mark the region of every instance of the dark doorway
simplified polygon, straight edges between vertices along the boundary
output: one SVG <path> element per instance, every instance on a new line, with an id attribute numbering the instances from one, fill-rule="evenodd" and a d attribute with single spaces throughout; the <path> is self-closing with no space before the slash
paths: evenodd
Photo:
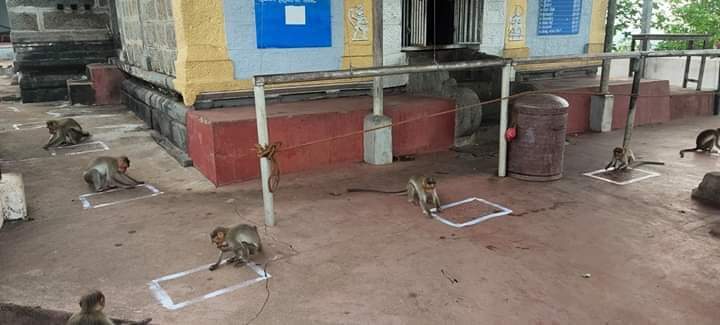
<path id="1" fill-rule="evenodd" d="M 427 16 L 427 20 L 429 23 L 427 27 L 427 46 L 438 45 L 448 45 L 454 43 L 454 10 L 455 0 L 430 0 L 428 4 Z"/>

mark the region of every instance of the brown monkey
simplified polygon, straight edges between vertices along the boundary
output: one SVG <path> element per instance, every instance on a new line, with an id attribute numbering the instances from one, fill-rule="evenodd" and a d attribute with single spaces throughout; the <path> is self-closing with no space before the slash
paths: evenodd
<path id="1" fill-rule="evenodd" d="M 707 129 L 698 134 L 696 141 L 696 147 L 682 150 L 679 153 L 681 158 L 684 158 L 684 152 L 696 152 L 699 150 L 703 152 L 708 152 L 712 153 L 717 151 L 715 147 L 720 147 L 720 129 Z"/>
<path id="2" fill-rule="evenodd" d="M 613 149 L 613 154 L 611 160 L 605 169 L 612 167 L 616 170 L 622 170 L 627 168 L 635 159 L 634 155 L 629 148 L 617 147 Z"/>
<path id="3" fill-rule="evenodd" d="M 430 208 L 427 204 L 429 198 L 432 205 L 439 213 L 441 211 L 440 202 L 437 192 L 437 183 L 433 177 L 418 176 L 414 176 L 409 179 L 406 189 L 393 191 L 387 191 L 370 189 L 354 188 L 347 189 L 348 192 L 370 192 L 390 194 L 407 194 L 408 198 L 408 202 L 415 203 L 413 204 L 419 203 L 423 211 L 427 215 L 431 217 Z"/>
<path id="4" fill-rule="evenodd" d="M 95 290 L 81 297 L 79 304 L 81 308 L 81 311 L 72 315 L 66 324 L 67 325 L 114 325 L 114 322 L 109 319 L 103 312 L 105 305 L 105 297 L 103 293 L 97 290 Z"/>
<path id="5" fill-rule="evenodd" d="M 47 150 L 49 147 L 53 147 L 65 145 L 73 145 L 81 143 L 91 136 L 90 133 L 83 131 L 78 122 L 71 118 L 62 118 L 64 119 L 50 120 L 46 122 L 46 126 L 51 135 L 47 144 L 42 148 Z"/>
<path id="6" fill-rule="evenodd" d="M 409 181 L 407 187 L 408 202 L 419 203 L 424 213 L 430 217 L 432 217 L 430 208 L 427 204 L 429 199 L 432 206 L 439 212 L 441 211 L 440 200 L 437 191 L 437 184 L 435 180 L 432 176 L 427 177 L 423 176 L 412 176 Z"/>
<path id="7" fill-rule="evenodd" d="M 628 168 L 634 168 L 643 165 L 647 164 L 654 165 L 664 165 L 664 162 L 644 161 L 640 161 L 635 158 L 634 154 L 630 148 L 615 147 L 613 151 L 613 155 L 609 164 L 604 168 L 608 170 L 611 166 L 616 170 L 624 170 Z"/>
<path id="8" fill-rule="evenodd" d="M 91 163 L 83 175 L 84 180 L 89 184 L 93 191 L 97 192 L 101 192 L 121 186 L 125 188 L 134 188 L 135 186 L 144 183 L 134 179 L 125 173 L 130 166 L 130 162 L 127 156 L 121 156 L 119 157 L 98 157 Z"/>
<path id="9" fill-rule="evenodd" d="M 262 247 L 259 235 L 256 226 L 245 224 L 239 224 L 229 228 L 225 227 L 216 227 L 210 234 L 211 240 L 220 251 L 217 262 L 209 267 L 210 272 L 218 268 L 225 252 L 233 252 L 234 256 L 229 259 L 228 263 L 235 263 L 235 266 L 241 266 L 248 262 L 250 256 L 262 251 Z"/>

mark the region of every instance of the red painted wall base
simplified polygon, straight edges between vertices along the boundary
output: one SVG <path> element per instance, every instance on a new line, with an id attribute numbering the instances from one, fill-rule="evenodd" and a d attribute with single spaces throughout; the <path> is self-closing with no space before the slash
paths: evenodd
<path id="1" fill-rule="evenodd" d="M 276 103 L 268 106 L 269 130 L 271 142 L 282 142 L 282 148 L 295 148 L 276 154 L 283 174 L 326 167 L 338 164 L 363 160 L 363 135 L 341 136 L 363 130 L 363 120 L 372 110 L 372 100 L 369 96 L 286 103 Z M 195 167 L 217 186 L 253 179 L 259 177 L 259 163 L 254 150 L 257 139 L 254 107 L 239 107 L 190 112 L 187 116 L 188 140 L 188 150 Z M 400 155 L 423 153 L 446 150 L 454 143 L 455 112 L 425 118 L 421 117 L 454 109 L 455 104 L 452 100 L 428 97 L 400 96 L 385 96 L 385 114 L 391 117 L 394 123 L 410 120 L 414 121 L 393 127 L 393 154 Z M 336 139 L 300 147 L 296 146 L 330 138 Z"/>

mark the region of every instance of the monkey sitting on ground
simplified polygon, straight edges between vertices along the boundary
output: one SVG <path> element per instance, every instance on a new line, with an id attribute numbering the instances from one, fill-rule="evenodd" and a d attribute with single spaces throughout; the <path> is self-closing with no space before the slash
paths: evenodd
<path id="1" fill-rule="evenodd" d="M 134 179 L 125 173 L 130 166 L 130 161 L 125 155 L 120 157 L 98 157 L 91 163 L 83 175 L 84 180 L 88 183 L 93 191 L 97 192 L 101 192 L 121 186 L 128 189 L 133 188 L 138 185 L 144 183 Z"/>
<path id="2" fill-rule="evenodd" d="M 211 240 L 220 251 L 217 262 L 209 267 L 210 272 L 216 270 L 220 265 L 224 253 L 232 251 L 235 255 L 228 260 L 228 264 L 235 263 L 235 266 L 241 266 L 248 262 L 250 255 L 254 255 L 262 251 L 262 247 L 259 235 L 256 226 L 245 224 L 240 224 L 230 227 L 216 227 L 210 234 Z"/>
<path id="3" fill-rule="evenodd" d="M 720 129 L 707 129 L 698 134 L 696 141 L 696 147 L 688 149 L 681 150 L 679 153 L 681 158 L 684 158 L 684 152 L 696 152 L 699 150 L 702 152 L 708 152 L 712 153 L 717 151 L 715 147 L 720 147 Z"/>
<path id="4" fill-rule="evenodd" d="M 634 168 L 643 165 L 647 164 L 656 165 L 664 165 L 664 162 L 644 161 L 637 161 L 631 149 L 629 148 L 616 147 L 613 151 L 613 155 L 609 164 L 605 168 L 606 170 L 612 167 L 616 170 L 624 170 L 628 168 Z"/>
<path id="5" fill-rule="evenodd" d="M 78 122 L 71 118 L 62 118 L 64 119 L 50 120 L 46 122 L 46 126 L 51 135 L 47 144 L 42 148 L 46 150 L 50 147 L 55 147 L 65 145 L 75 145 L 81 143 L 91 136 L 90 133 L 83 131 Z"/>
<path id="6" fill-rule="evenodd" d="M 348 189 L 347 192 L 371 192 L 391 194 L 397 194 L 406 193 L 408 197 L 408 202 L 420 205 L 423 211 L 423 213 L 431 217 L 430 206 L 428 206 L 428 199 L 430 199 L 430 204 L 439 212 L 441 211 L 440 200 L 437 191 L 437 183 L 433 177 L 418 176 L 414 176 L 409 179 L 406 190 L 389 191 L 375 190 L 371 189 L 353 188 Z"/>
<path id="7" fill-rule="evenodd" d="M 68 320 L 67 325 L 114 325 L 114 322 L 109 319 L 103 312 L 105 305 L 105 297 L 102 292 L 96 290 L 81 297 L 79 304 L 81 308 L 81 311 L 72 315 Z"/>

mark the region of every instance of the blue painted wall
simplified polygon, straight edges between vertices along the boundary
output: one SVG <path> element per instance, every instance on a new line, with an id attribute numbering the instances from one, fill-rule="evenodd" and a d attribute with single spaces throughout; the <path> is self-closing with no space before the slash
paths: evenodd
<path id="1" fill-rule="evenodd" d="M 340 69 L 344 47 L 344 30 L 343 1 L 331 1 L 332 45 L 329 47 L 259 49 L 257 45 L 254 0 L 224 0 L 224 7 L 225 25 L 229 54 L 234 66 L 235 79 L 240 80 L 248 79 L 257 74 L 281 73 Z"/>
<path id="2" fill-rule="evenodd" d="M 543 56 L 562 55 L 581 54 L 586 52 L 586 46 L 588 42 L 591 19 L 592 7 L 592 0 L 583 0 L 580 23 L 580 29 L 577 35 L 538 35 L 537 31 L 540 0 L 528 0 L 527 23 L 527 39 L 526 43 L 529 50 L 529 56 Z"/>

